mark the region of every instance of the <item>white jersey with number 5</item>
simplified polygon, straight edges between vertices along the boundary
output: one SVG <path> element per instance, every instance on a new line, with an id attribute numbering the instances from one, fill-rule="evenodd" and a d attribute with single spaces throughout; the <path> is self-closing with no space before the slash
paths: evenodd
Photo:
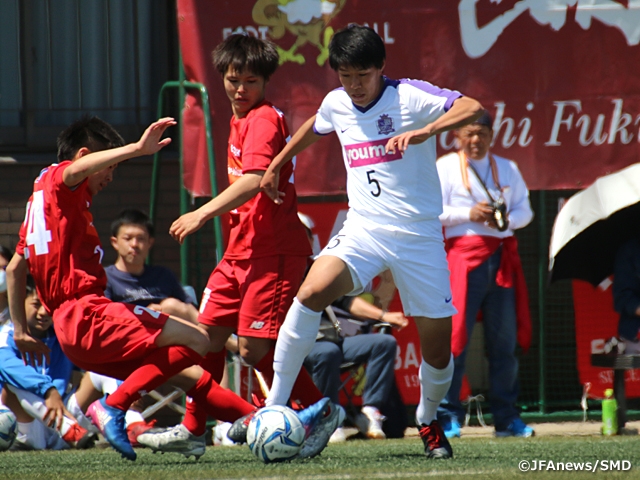
<path id="1" fill-rule="evenodd" d="M 314 128 L 315 133 L 325 135 L 335 131 L 341 143 L 347 174 L 347 190 L 350 208 L 358 214 L 380 224 L 395 225 L 412 231 L 412 225 L 421 220 L 436 219 L 442 212 L 442 200 L 440 184 L 436 167 L 436 149 L 435 136 L 418 145 L 410 145 L 403 156 L 398 152 L 385 154 L 385 145 L 389 139 L 404 132 L 419 129 L 436 120 L 448 110 L 456 99 L 462 96 L 459 92 L 439 88 L 425 81 L 413 80 L 390 80 L 384 76 L 384 85 L 380 96 L 366 107 L 355 106 L 343 88 L 336 89 L 326 95 L 317 113 Z"/>

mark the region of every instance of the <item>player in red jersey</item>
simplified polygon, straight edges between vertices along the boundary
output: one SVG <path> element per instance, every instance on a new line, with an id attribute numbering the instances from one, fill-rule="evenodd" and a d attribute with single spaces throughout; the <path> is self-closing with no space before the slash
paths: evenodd
<path id="1" fill-rule="evenodd" d="M 30 336 L 26 327 L 24 300 L 27 269 L 34 276 L 38 293 L 44 306 L 53 316 L 55 330 L 64 352 L 74 364 L 84 369 L 123 379 L 124 383 L 110 396 L 93 403 L 89 408 L 89 414 L 115 449 L 126 458 L 134 460 L 136 455 L 129 442 L 124 425 L 124 414 L 133 401 L 170 379 L 214 417 L 233 421 L 253 411 L 254 407 L 233 393 L 220 387 L 207 372 L 197 365 L 210 347 L 207 332 L 200 326 L 139 306 L 113 302 L 105 297 L 106 276 L 101 263 L 103 252 L 89 209 L 93 196 L 108 184 L 118 163 L 131 158 L 152 154 L 170 143 L 170 138 L 160 140 L 166 129 L 176 123 L 172 118 L 163 118 L 149 126 L 138 142 L 125 145 L 118 133 L 104 121 L 94 117 L 80 120 L 62 132 L 58 139 L 58 163 L 45 168 L 34 182 L 33 193 L 28 203 L 16 253 L 7 268 L 9 299 L 15 330 L 15 341 L 25 360 L 35 365 L 48 356 L 48 348 L 40 341 Z M 204 448 L 193 448 L 188 453 L 198 457 L 204 453 Z"/>
<path id="2" fill-rule="evenodd" d="M 202 365 L 220 379 L 224 358 L 224 344 L 231 334 L 237 331 L 239 351 L 244 361 L 260 370 L 269 386 L 273 377 L 273 350 L 279 329 L 304 275 L 311 251 L 305 230 L 297 215 L 297 198 L 293 180 L 293 165 L 288 163 L 279 186 L 284 195 L 282 205 L 276 206 L 260 189 L 260 180 L 274 158 L 286 144 L 289 133 L 283 113 L 265 99 L 265 86 L 278 66 L 278 55 L 274 44 L 249 36 L 232 34 L 213 51 L 214 66 L 222 75 L 225 89 L 232 106 L 231 128 L 228 145 L 228 173 L 230 186 L 204 206 L 177 219 L 170 228 L 171 235 L 180 243 L 190 234 L 198 230 L 211 218 L 228 213 L 230 233 L 227 247 L 223 258 L 211 274 L 203 295 L 198 321 L 208 329 L 212 349 Z M 307 373 L 303 371 L 292 393 L 292 398 L 307 406 L 317 402 L 323 397 Z M 174 433 L 170 430 L 162 433 L 147 433 L 140 436 L 138 442 L 154 447 L 165 448 L 173 441 Z M 233 441 L 243 441 L 249 417 L 233 426 L 228 435 Z M 184 422 L 185 427 L 196 436 L 204 431 L 206 418 L 200 416 L 197 423 Z"/>

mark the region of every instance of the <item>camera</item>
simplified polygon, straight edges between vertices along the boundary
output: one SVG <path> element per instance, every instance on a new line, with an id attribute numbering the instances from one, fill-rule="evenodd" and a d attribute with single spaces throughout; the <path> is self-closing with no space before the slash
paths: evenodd
<path id="1" fill-rule="evenodd" d="M 503 198 L 500 198 L 492 203 L 493 217 L 495 221 L 497 228 L 500 232 L 506 231 L 508 227 L 507 208 Z"/>

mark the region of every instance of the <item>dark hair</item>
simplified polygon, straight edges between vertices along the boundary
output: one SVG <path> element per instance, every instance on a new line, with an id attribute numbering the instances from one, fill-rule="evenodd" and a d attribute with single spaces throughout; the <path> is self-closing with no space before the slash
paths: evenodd
<path id="1" fill-rule="evenodd" d="M 119 215 L 117 219 L 112 222 L 111 227 L 112 236 L 116 238 L 122 225 L 137 225 L 146 229 L 150 237 L 154 238 L 155 230 L 153 224 L 146 213 L 138 209 L 133 208 L 129 208 L 122 211 Z"/>
<path id="2" fill-rule="evenodd" d="M 73 123 L 60 133 L 57 139 L 58 154 L 57 155 L 58 161 L 63 161 L 72 159 L 80 149 L 84 147 L 94 152 L 119 147 L 124 145 L 124 141 L 120 135 L 111 125 L 97 117 L 86 116 Z"/>
<path id="3" fill-rule="evenodd" d="M 238 34 L 233 34 L 226 39 L 215 48 L 212 53 L 213 64 L 217 71 L 224 77 L 231 65 L 237 73 L 249 72 L 262 77 L 267 81 L 279 66 L 279 56 L 276 48 L 273 43 L 250 36 Z"/>
<path id="4" fill-rule="evenodd" d="M 472 125 L 479 125 L 487 127 L 489 130 L 493 130 L 493 119 L 489 112 L 485 109 L 484 111 L 480 117 L 473 122 L 472 121 Z"/>
<path id="5" fill-rule="evenodd" d="M 36 288 L 35 281 L 32 275 L 28 274 L 26 278 L 26 293 L 27 297 L 31 295 L 35 292 L 36 292 Z"/>
<path id="6" fill-rule="evenodd" d="M 355 24 L 352 24 L 336 33 L 331 40 L 329 47 L 329 63 L 332 69 L 337 71 L 341 67 L 352 67 L 360 69 L 367 69 L 373 67 L 378 68 L 382 68 L 386 57 L 386 52 L 384 44 L 381 38 L 373 29 Z"/>
<path id="7" fill-rule="evenodd" d="M 10 249 L 4 246 L 0 245 L 0 256 L 1 256 L 8 262 L 12 261 L 11 260 L 13 255 Z"/>

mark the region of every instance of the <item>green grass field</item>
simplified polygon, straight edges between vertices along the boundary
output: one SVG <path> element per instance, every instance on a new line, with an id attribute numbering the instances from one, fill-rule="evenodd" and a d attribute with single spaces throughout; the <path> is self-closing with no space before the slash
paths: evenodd
<path id="1" fill-rule="evenodd" d="M 43 452 L 0 452 L 0 478 L 4 480 L 51 479 L 107 479 L 111 480 L 172 479 L 270 478 L 326 479 L 451 478 L 473 477 L 481 479 L 544 478 L 562 479 L 569 478 L 640 478 L 640 437 L 616 437 L 580 436 L 576 437 L 544 437 L 528 439 L 462 438 L 452 442 L 455 452 L 454 460 L 440 461 L 427 460 L 422 453 L 422 444 L 416 436 L 401 440 L 371 441 L 355 440 L 327 447 L 321 456 L 308 460 L 278 464 L 264 465 L 254 458 L 246 447 L 209 447 L 205 455 L 196 462 L 176 454 L 153 454 L 147 450 L 138 449 L 138 459 L 135 463 L 123 460 L 111 448 L 97 448 L 85 451 Z M 557 462 L 589 462 L 619 460 L 629 460 L 632 469 L 626 471 L 597 471 L 592 473 L 551 470 L 521 473 L 518 466 L 523 459 L 530 462 L 542 460 Z"/>

